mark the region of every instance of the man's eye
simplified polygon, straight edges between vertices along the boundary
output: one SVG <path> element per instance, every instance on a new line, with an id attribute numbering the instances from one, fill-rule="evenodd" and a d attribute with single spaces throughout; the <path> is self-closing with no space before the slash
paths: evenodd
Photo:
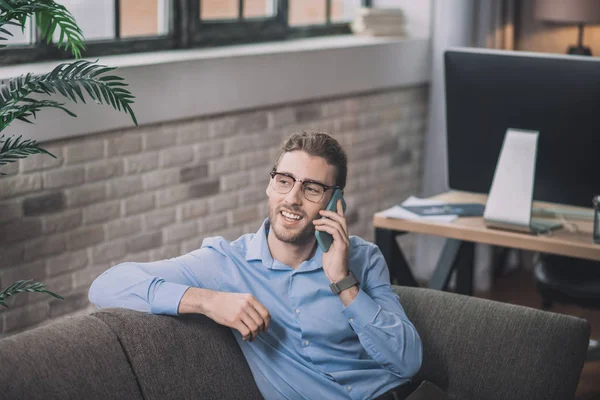
<path id="1" fill-rule="evenodd" d="M 310 187 L 306 187 L 306 191 L 307 190 L 311 193 L 318 193 L 321 191 L 317 188 L 313 187 L 308 186 Z"/>
<path id="2" fill-rule="evenodd" d="M 279 184 L 285 185 L 289 185 L 290 183 L 290 181 L 286 180 L 279 180 Z"/>

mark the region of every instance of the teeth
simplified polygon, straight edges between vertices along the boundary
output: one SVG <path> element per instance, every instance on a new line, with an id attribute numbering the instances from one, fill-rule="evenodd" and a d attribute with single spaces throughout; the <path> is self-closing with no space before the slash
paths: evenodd
<path id="1" fill-rule="evenodd" d="M 283 211 L 280 213 L 285 217 L 291 219 L 300 220 L 301 218 L 300 216 Z"/>

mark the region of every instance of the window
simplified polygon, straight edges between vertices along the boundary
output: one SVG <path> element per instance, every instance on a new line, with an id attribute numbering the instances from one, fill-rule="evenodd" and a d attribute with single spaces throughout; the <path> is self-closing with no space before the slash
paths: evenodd
<path id="1" fill-rule="evenodd" d="M 295 38 L 350 33 L 349 23 L 353 18 L 356 9 L 361 6 L 371 6 L 371 0 L 94 0 L 57 0 L 72 13 L 83 32 L 86 42 L 86 50 L 83 55 L 87 58 L 104 55 L 187 48 L 217 46 L 288 39 Z M 15 36 L 5 43 L 11 46 L 0 50 L 0 56 L 3 64 L 11 64 L 56 59 L 71 58 L 70 53 L 60 50 L 56 46 L 38 40 L 39 34 L 33 24 L 29 23 L 26 30 L 12 29 Z"/>

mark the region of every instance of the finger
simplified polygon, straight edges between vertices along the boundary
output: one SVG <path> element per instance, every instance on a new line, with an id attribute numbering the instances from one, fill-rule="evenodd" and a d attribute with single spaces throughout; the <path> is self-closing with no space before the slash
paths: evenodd
<path id="1" fill-rule="evenodd" d="M 338 200 L 337 209 L 337 213 L 341 216 L 343 217 L 344 215 L 344 213 L 342 201 L 341 199 Z"/>
<path id="2" fill-rule="evenodd" d="M 328 226 L 335 229 L 339 230 L 342 235 L 346 237 L 345 232 L 343 225 L 340 223 L 331 219 L 327 218 L 328 219 L 318 219 L 313 221 L 316 227 L 317 226 Z"/>
<path id="3" fill-rule="evenodd" d="M 316 231 L 317 230 L 326 232 L 332 235 L 333 241 L 334 246 L 340 246 L 344 245 L 348 248 L 348 242 L 343 238 L 345 237 L 341 235 L 339 230 L 333 227 L 325 225 L 321 225 L 319 226 L 315 226 Z"/>
<path id="4" fill-rule="evenodd" d="M 250 341 L 254 340 L 258 333 L 258 325 L 246 312 L 242 318 L 242 322 L 249 328 L 250 332 L 250 337 L 251 335 Z"/>
<path id="5" fill-rule="evenodd" d="M 315 220 L 316 221 L 327 221 L 327 219 L 333 220 L 337 222 L 341 225 L 345 233 L 348 234 L 347 222 L 346 219 L 343 214 L 339 214 L 334 212 L 325 210 L 320 210 L 320 214 L 328 218 L 323 218 Z"/>
<path id="6" fill-rule="evenodd" d="M 254 299 L 252 303 L 252 304 L 254 308 L 262 318 L 265 324 L 264 330 L 267 331 L 270 325 L 271 318 L 270 314 L 264 305 L 263 305 L 255 299 Z"/>
<path id="7" fill-rule="evenodd" d="M 316 229 L 320 231 L 324 231 L 332 235 L 333 239 L 334 239 L 334 243 L 342 244 L 342 243 L 347 247 L 349 246 L 349 242 L 346 236 L 342 234 L 341 229 L 342 228 L 333 227 L 329 225 L 323 224 L 319 225 L 316 225 L 315 228 Z"/>
<path id="8" fill-rule="evenodd" d="M 342 236 L 347 240 L 344 241 L 348 241 L 348 236 L 347 227 L 345 223 L 346 222 L 344 218 L 336 214 L 337 219 L 338 218 L 342 218 L 342 222 L 335 221 L 331 218 L 324 219 L 326 218 L 318 219 L 313 221 L 316 227 L 317 226 L 329 226 L 340 230 Z"/>
<path id="9" fill-rule="evenodd" d="M 245 341 L 246 341 L 250 338 L 251 338 L 250 330 L 241 320 L 235 325 L 235 329 L 237 329 L 240 333 L 242 335 L 242 339 Z"/>
<path id="10" fill-rule="evenodd" d="M 244 310 L 249 318 L 250 317 L 257 325 L 259 331 L 264 331 L 265 329 L 265 324 L 261 315 L 257 312 L 253 306 L 251 306 Z"/>

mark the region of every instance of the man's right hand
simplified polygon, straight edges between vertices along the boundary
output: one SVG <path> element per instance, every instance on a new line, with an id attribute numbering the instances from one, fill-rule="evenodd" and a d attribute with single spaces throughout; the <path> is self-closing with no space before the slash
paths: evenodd
<path id="1" fill-rule="evenodd" d="M 221 292 L 191 287 L 185 292 L 181 300 L 178 310 L 179 314 L 203 314 L 218 323 L 237 330 L 241 333 L 243 339 L 253 341 L 261 331 L 266 331 L 270 324 L 270 315 L 267 309 L 250 294 Z"/>

